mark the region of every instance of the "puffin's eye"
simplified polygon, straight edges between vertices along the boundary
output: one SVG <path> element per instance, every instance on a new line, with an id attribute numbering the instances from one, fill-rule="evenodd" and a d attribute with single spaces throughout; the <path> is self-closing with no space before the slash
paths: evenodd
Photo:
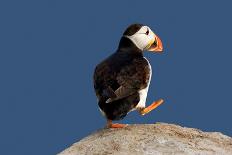
<path id="1" fill-rule="evenodd" d="M 148 28 L 145 34 L 148 35 L 149 34 L 149 30 Z"/>

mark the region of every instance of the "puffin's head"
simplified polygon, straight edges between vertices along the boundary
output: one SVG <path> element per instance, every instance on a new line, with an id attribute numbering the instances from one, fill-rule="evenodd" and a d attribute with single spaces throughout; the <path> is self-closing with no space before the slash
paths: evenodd
<path id="1" fill-rule="evenodd" d="M 138 48 L 143 51 L 161 52 L 163 51 L 163 48 L 162 43 L 158 36 L 147 26 L 145 26 L 141 24 L 132 24 L 127 28 L 123 34 L 123 37 L 125 37 L 131 40 L 136 46 Z"/>

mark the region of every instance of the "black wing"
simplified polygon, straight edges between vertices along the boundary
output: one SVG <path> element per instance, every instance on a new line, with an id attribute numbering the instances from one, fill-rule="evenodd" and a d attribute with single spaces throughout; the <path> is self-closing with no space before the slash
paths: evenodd
<path id="1" fill-rule="evenodd" d="M 145 58 L 141 57 L 131 58 L 129 59 L 122 56 L 117 56 L 114 55 L 109 58 L 98 65 L 95 70 L 94 77 L 94 84 L 95 90 L 97 97 L 101 100 L 105 100 L 106 102 L 107 103 L 124 98 L 133 94 L 138 91 L 147 87 L 149 81 L 150 75 L 150 70 L 148 61 Z"/>

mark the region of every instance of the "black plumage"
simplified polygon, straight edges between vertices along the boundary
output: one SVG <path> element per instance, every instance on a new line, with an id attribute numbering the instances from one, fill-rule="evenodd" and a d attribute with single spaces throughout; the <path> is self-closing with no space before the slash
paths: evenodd
<path id="1" fill-rule="evenodd" d="M 140 96 L 139 91 L 147 87 L 148 87 L 150 75 L 151 73 L 148 61 L 143 57 L 142 50 L 136 47 L 132 41 L 126 37 L 122 37 L 119 44 L 118 50 L 102 62 L 96 66 L 94 74 L 94 86 L 96 94 L 99 100 L 98 104 L 100 108 L 104 113 L 108 120 L 119 120 L 123 118 L 132 110 L 136 107 L 140 100 Z M 137 31 L 143 25 L 136 25 L 131 29 L 127 29 L 124 33 L 124 35 L 131 35 Z"/>

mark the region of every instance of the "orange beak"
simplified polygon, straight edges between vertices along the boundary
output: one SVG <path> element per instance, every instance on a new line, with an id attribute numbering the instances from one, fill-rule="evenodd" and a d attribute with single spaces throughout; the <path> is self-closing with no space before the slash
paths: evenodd
<path id="1" fill-rule="evenodd" d="M 148 51 L 157 52 L 162 52 L 163 50 L 163 48 L 162 43 L 160 39 L 156 34 L 155 37 L 154 41 L 150 47 L 149 46 Z"/>

